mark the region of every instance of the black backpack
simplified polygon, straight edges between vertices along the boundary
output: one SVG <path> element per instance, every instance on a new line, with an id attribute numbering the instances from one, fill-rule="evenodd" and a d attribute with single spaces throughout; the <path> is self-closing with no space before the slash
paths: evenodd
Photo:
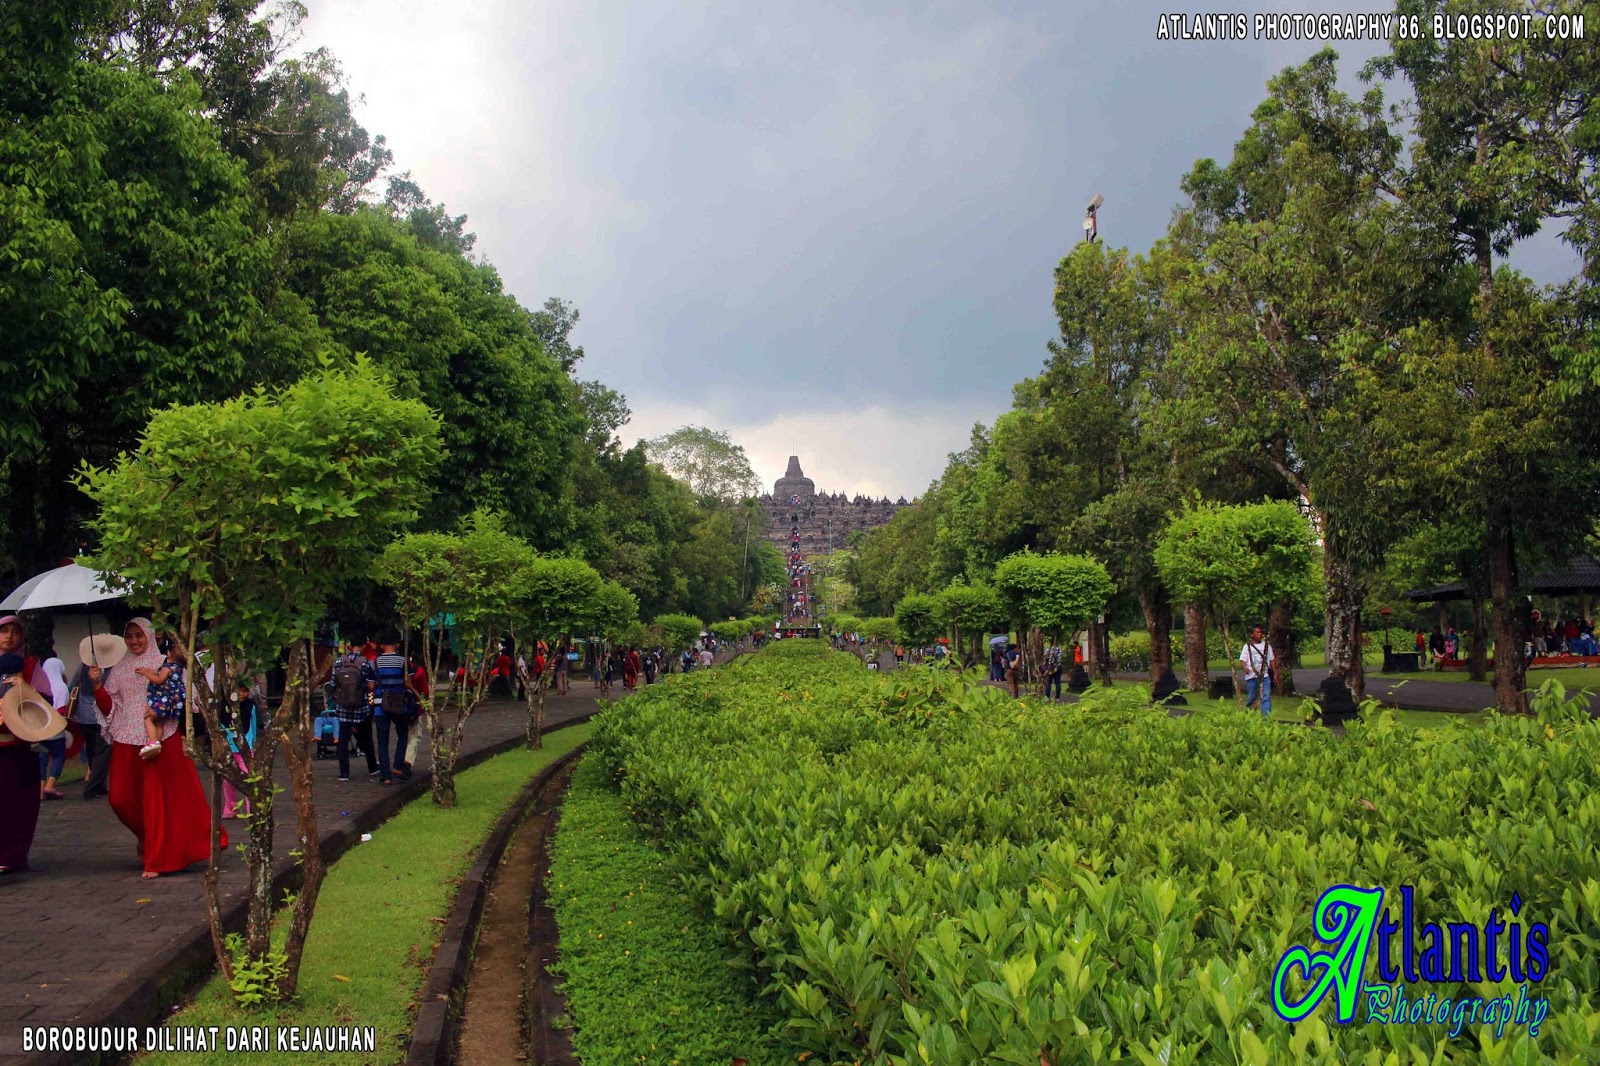
<path id="1" fill-rule="evenodd" d="M 365 680 L 361 667 L 358 663 L 345 659 L 335 666 L 332 676 L 334 695 L 334 702 L 340 707 L 346 709 L 354 709 L 362 707 L 366 701 L 366 689 Z"/>

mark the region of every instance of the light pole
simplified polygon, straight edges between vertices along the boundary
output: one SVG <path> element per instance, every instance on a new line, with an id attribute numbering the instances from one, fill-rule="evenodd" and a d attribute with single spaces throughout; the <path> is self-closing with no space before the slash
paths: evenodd
<path id="1" fill-rule="evenodd" d="M 1097 239 L 1097 212 L 1103 204 L 1103 195 L 1097 194 L 1088 204 L 1083 222 L 1083 228 L 1085 232 L 1085 240 L 1089 243 L 1094 243 Z"/>

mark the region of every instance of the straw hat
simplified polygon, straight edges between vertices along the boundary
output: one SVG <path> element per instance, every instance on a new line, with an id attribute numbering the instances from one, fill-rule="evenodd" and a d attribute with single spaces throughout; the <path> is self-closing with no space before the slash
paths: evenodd
<path id="1" fill-rule="evenodd" d="M 95 634 L 80 641 L 78 648 L 80 662 L 86 665 L 97 665 L 104 669 L 108 669 L 118 663 L 125 657 L 127 650 L 125 640 L 118 634 Z"/>
<path id="2" fill-rule="evenodd" d="M 0 733 L 7 732 L 23 742 L 34 743 L 51 739 L 67 729 L 67 719 L 56 712 L 50 702 L 44 699 L 36 689 L 23 682 L 17 682 L 0 700 L 0 714 L 4 719 L 4 726 L 0 728 Z"/>

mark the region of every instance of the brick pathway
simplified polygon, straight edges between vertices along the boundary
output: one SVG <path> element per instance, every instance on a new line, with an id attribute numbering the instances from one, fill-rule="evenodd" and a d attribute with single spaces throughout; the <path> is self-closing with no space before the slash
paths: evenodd
<path id="1" fill-rule="evenodd" d="M 118 821 L 105 800 L 81 800 L 81 783 L 65 787 L 66 799 L 44 804 L 30 859 L 32 872 L 0 878 L 0 1066 L 47 1061 L 45 1056 L 21 1054 L 20 1032 L 24 1025 L 146 1025 L 157 1021 L 164 1007 L 162 988 L 187 971 L 192 974 L 211 967 L 211 949 L 204 908 L 203 863 L 182 873 L 144 882 L 131 833 Z M 351 782 L 337 782 L 337 760 L 318 760 L 315 766 L 319 838 L 324 842 L 369 830 L 406 797 L 427 794 L 423 774 L 431 765 L 425 749 L 418 757 L 418 780 L 385 788 L 366 776 L 364 759 L 353 759 Z M 463 758 L 523 736 L 525 705 L 499 699 L 481 706 L 468 724 Z M 550 696 L 545 713 L 549 724 L 567 721 L 596 709 L 593 689 L 576 681 L 567 697 Z M 287 871 L 296 821 L 286 773 L 280 765 L 277 840 L 280 871 Z M 228 857 L 223 878 L 224 909 L 243 899 L 244 863 L 236 851 Z M 245 831 L 242 821 L 225 822 L 237 840 Z"/>

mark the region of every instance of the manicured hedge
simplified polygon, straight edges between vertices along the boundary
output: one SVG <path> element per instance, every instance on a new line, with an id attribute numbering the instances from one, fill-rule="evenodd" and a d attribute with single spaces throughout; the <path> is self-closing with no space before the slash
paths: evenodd
<path id="1" fill-rule="evenodd" d="M 771 1004 L 757 1005 L 755 984 L 730 969 L 727 943 L 674 878 L 669 858 L 640 836 L 599 760 L 587 757 L 573 776 L 554 843 L 549 888 L 560 931 L 559 966 L 574 1032 L 573 1048 L 585 1066 L 647 1062 L 728 1063 L 744 1058 L 752 1066 L 795 1062 L 795 1053 L 766 1031 L 783 1020 Z"/>
<path id="2" fill-rule="evenodd" d="M 1024 704 L 932 668 L 878 676 L 811 642 L 780 643 L 731 671 L 696 677 L 630 699 L 601 718 L 595 740 L 640 822 L 672 844 L 698 898 L 708 902 L 808 1048 L 826 1061 L 1067 1063 L 1116 1059 L 1146 1063 L 1599 1062 L 1600 904 L 1600 726 L 1546 698 L 1544 720 L 1494 718 L 1481 728 L 1407 729 L 1383 714 L 1341 736 L 1225 710 L 1174 720 L 1119 693 L 1077 707 Z M 1523 923 L 1549 923 L 1551 974 L 1535 989 L 1554 1009 L 1535 1040 L 1521 1030 L 1473 1027 L 1454 1039 L 1430 1025 L 1335 1024 L 1330 997 L 1315 1016 L 1292 1027 L 1271 1009 L 1272 972 L 1290 944 L 1318 948 L 1310 916 L 1321 892 L 1337 883 L 1416 888 L 1421 921 L 1482 922 L 1520 893 Z M 1452 998 L 1516 989 L 1509 982 L 1425 989 Z"/>

